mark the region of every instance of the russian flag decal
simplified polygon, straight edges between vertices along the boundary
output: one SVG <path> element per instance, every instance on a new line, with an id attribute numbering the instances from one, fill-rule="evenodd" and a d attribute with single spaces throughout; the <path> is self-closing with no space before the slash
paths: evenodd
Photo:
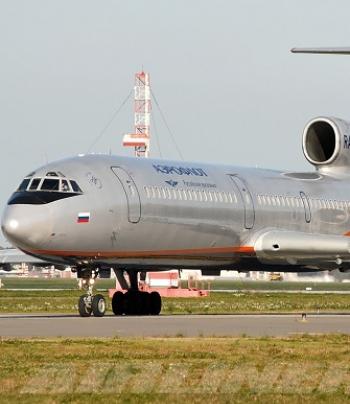
<path id="1" fill-rule="evenodd" d="M 78 214 L 77 223 L 88 223 L 90 220 L 90 212 L 82 212 Z"/>

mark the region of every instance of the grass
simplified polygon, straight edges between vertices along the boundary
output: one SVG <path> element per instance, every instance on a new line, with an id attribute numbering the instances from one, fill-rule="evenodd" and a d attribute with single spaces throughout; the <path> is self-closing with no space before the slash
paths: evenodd
<path id="1" fill-rule="evenodd" d="M 309 312 L 350 312 L 350 296 L 340 291 L 348 292 L 350 288 L 350 283 L 308 283 L 288 282 L 244 281 L 216 280 L 212 285 L 213 291 L 207 298 L 164 298 L 162 314 L 217 314 L 240 313 L 275 313 L 280 312 L 291 313 L 304 311 Z M 4 277 L 3 282 L 6 288 L 0 289 L 0 313 L 38 313 L 42 312 L 63 313 L 77 313 L 77 301 L 82 292 L 77 290 L 77 281 L 73 279 L 49 279 Z M 108 305 L 107 309 L 111 311 L 110 302 L 106 290 L 114 286 L 114 279 L 99 279 L 96 286 L 105 295 Z M 341 293 L 333 294 L 312 293 L 323 288 L 329 290 L 337 290 Z M 225 289 L 223 288 L 237 290 L 233 293 L 215 292 L 215 289 Z M 305 287 L 312 287 L 312 292 L 305 293 Z M 300 290 L 300 293 L 286 293 L 291 290 Z M 22 289 L 14 292 L 6 289 L 12 289 Z M 49 288 L 51 290 L 34 290 Z"/>
<path id="2" fill-rule="evenodd" d="M 4 288 L 11 289 L 64 289 L 68 290 L 77 288 L 77 279 L 53 278 L 27 278 L 8 276 L 1 277 Z M 97 285 L 99 289 L 104 289 L 113 288 L 115 284 L 115 279 L 98 279 Z"/>
<path id="3" fill-rule="evenodd" d="M 302 336 L 283 339 L 271 338 L 218 338 L 98 339 L 0 340 L 0 392 L 1 402 L 12 403 L 52 402 L 101 403 L 106 401 L 136 403 L 142 402 L 163 403 L 203 402 L 224 403 L 236 402 L 243 403 L 254 401 L 261 403 L 293 403 L 298 402 L 315 403 L 324 402 L 343 403 L 350 400 L 350 337 L 342 335 Z"/>
<path id="4" fill-rule="evenodd" d="M 162 314 L 218 314 L 241 313 L 278 313 L 283 312 L 287 313 L 314 312 L 350 312 L 350 296 L 346 294 L 329 294 L 297 293 L 293 294 L 283 293 L 256 293 L 252 292 L 218 293 L 212 292 L 209 297 L 193 298 L 163 298 L 163 305 Z M 57 313 L 76 313 L 78 298 L 82 292 L 77 290 L 35 291 L 11 291 L 0 289 L 0 313 L 40 313 L 44 312 Z M 111 311 L 110 300 L 106 292 L 101 293 L 105 295 L 107 302 L 107 310 Z"/>
<path id="5" fill-rule="evenodd" d="M 282 282 L 241 280 L 223 279 L 216 279 L 210 282 L 210 290 L 226 290 L 249 291 L 304 291 L 308 288 L 312 288 L 313 291 L 345 291 L 350 292 L 350 282 L 288 282 L 284 281 Z M 77 285 L 77 279 L 52 278 L 23 278 L 6 275 L 1 277 L 3 283 L 7 289 L 76 289 Z M 115 279 L 98 279 L 97 286 L 100 289 L 104 289 L 113 288 L 115 284 Z M 198 287 L 207 288 L 208 282 L 198 282 Z M 187 288 L 187 282 L 182 281 L 182 286 Z"/>

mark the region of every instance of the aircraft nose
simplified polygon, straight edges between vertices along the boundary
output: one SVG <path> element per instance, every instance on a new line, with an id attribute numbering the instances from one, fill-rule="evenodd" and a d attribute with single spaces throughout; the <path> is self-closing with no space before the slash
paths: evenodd
<path id="1" fill-rule="evenodd" d="M 36 206 L 16 205 L 7 206 L 2 218 L 1 228 L 6 238 L 14 245 L 22 249 L 31 248 L 37 248 L 42 247 L 42 243 L 48 240 L 48 238 L 51 233 L 51 225 L 49 215 L 44 213 L 42 208 L 39 212 Z"/>

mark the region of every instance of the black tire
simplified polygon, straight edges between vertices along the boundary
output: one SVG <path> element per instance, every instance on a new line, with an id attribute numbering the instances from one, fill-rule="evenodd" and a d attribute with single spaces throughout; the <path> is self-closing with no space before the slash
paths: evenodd
<path id="1" fill-rule="evenodd" d="M 139 302 L 140 314 L 143 315 L 149 315 L 151 310 L 151 302 L 150 293 L 146 292 L 139 292 L 140 294 Z"/>
<path id="2" fill-rule="evenodd" d="M 155 292 L 151 292 L 150 297 L 150 311 L 149 311 L 151 315 L 159 315 L 161 311 L 162 306 L 162 302 L 161 297 L 159 293 L 154 291 Z"/>
<path id="3" fill-rule="evenodd" d="M 92 312 L 95 317 L 103 317 L 105 313 L 106 309 L 106 304 L 105 300 L 103 296 L 99 294 L 98 294 L 93 297 L 91 308 L 92 308 Z"/>
<path id="4" fill-rule="evenodd" d="M 124 295 L 122 292 L 118 291 L 116 292 L 115 292 L 112 298 L 112 307 L 113 313 L 117 316 L 123 315 L 125 313 L 124 306 Z"/>
<path id="5" fill-rule="evenodd" d="M 138 295 L 138 291 L 129 290 L 129 291 L 125 293 L 124 298 L 124 310 L 126 315 L 134 315 L 138 314 Z"/>
<path id="6" fill-rule="evenodd" d="M 86 294 L 79 296 L 78 306 L 78 310 L 81 317 L 87 317 L 91 316 L 92 310 L 92 309 L 89 305 L 88 307 L 86 300 L 90 297 Z"/>

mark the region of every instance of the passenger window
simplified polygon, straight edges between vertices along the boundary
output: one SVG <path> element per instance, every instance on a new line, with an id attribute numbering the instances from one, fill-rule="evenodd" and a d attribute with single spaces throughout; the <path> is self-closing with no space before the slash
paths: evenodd
<path id="1" fill-rule="evenodd" d="M 144 190 L 146 194 L 146 197 L 149 198 L 150 196 L 149 188 L 146 186 L 144 186 Z"/>
<path id="2" fill-rule="evenodd" d="M 41 179 L 42 178 L 34 178 L 31 183 L 30 187 L 28 188 L 31 190 L 37 190 L 38 186 L 39 186 Z"/>
<path id="3" fill-rule="evenodd" d="M 62 187 L 62 191 L 65 192 L 70 192 L 70 188 L 67 180 L 62 180 L 61 187 Z"/>
<path id="4" fill-rule="evenodd" d="M 43 191 L 58 191 L 59 189 L 59 180 L 57 179 L 44 179 L 44 180 L 42 184 L 41 189 Z"/>
<path id="5" fill-rule="evenodd" d="M 70 180 L 71 186 L 74 192 L 81 193 L 82 193 L 82 191 L 76 182 L 77 181 Z"/>
<path id="6" fill-rule="evenodd" d="M 26 190 L 28 185 L 30 181 L 30 179 L 26 178 L 28 179 L 24 179 L 20 185 L 18 189 L 18 191 L 24 191 Z"/>

